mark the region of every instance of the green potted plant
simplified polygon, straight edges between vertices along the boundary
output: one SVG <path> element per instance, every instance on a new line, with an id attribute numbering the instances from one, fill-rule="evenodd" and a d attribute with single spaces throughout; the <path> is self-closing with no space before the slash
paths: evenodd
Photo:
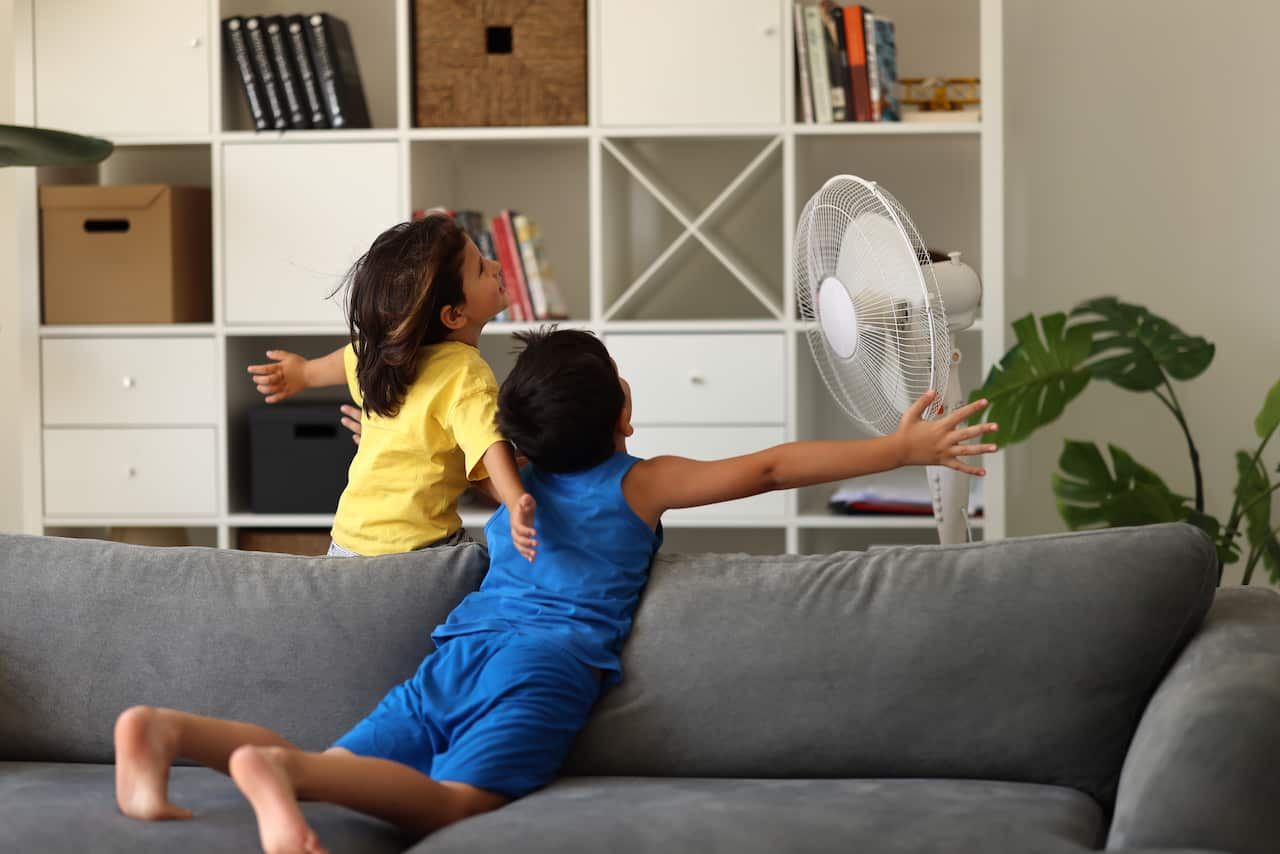
<path id="1" fill-rule="evenodd" d="M 1070 529 L 1148 524 L 1183 520 L 1200 527 L 1215 541 L 1219 560 L 1219 579 L 1223 568 L 1244 558 L 1243 584 L 1249 584 L 1258 565 L 1265 567 L 1273 583 L 1280 582 L 1280 531 L 1272 517 L 1272 501 L 1280 482 L 1273 484 L 1263 454 L 1280 424 L 1280 379 L 1269 388 L 1253 424 L 1260 443 L 1253 451 L 1237 450 L 1234 500 L 1224 520 L 1205 511 L 1201 459 L 1173 385 L 1202 375 L 1214 358 L 1215 346 L 1203 338 L 1186 335 L 1178 327 L 1141 306 L 1125 303 L 1112 296 L 1083 301 L 1068 314 L 1026 315 L 1012 325 L 1018 342 L 1003 356 L 971 399 L 986 398 L 991 402 L 985 418 L 1002 424 L 995 441 L 1002 446 L 1023 441 L 1038 429 L 1056 420 L 1091 381 L 1104 381 L 1130 391 L 1154 394 L 1171 414 L 1185 438 L 1193 474 L 1194 496 L 1176 494 L 1157 474 L 1111 443 L 1107 446 L 1110 462 L 1095 442 L 1066 440 L 1051 484 L 1059 513 Z"/>

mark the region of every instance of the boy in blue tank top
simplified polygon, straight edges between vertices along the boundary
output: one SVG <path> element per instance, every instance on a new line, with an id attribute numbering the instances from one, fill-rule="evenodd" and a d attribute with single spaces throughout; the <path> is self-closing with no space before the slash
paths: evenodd
<path id="1" fill-rule="evenodd" d="M 947 465 L 979 476 L 986 473 L 961 459 L 996 450 L 992 445 L 962 443 L 997 428 L 992 423 L 966 428 L 963 421 L 986 406 L 982 400 L 931 422 L 923 419 L 933 396 L 922 397 L 905 415 L 893 436 L 865 440 L 791 443 L 730 459 L 705 462 L 670 456 L 641 460 L 627 454 L 626 439 L 633 434 L 630 391 L 601 342 L 589 333 L 569 330 L 522 334 L 525 347 L 499 393 L 499 429 L 530 462 L 520 473 L 538 519 L 537 559 L 530 563 L 514 548 L 504 507 L 485 526 L 492 566 L 480 589 L 467 596 L 432 635 L 438 646 L 413 677 L 393 689 L 370 715 L 323 753 L 305 753 L 264 727 L 139 706 L 122 713 L 116 727 L 117 800 L 124 814 L 143 819 L 186 818 L 191 814 L 167 801 L 168 768 L 179 755 L 231 774 L 256 811 L 264 851 L 323 851 L 297 805 L 300 800 L 327 800 L 379 817 L 419 835 L 497 807 L 550 783 L 601 692 L 622 679 L 619 657 L 662 536 L 661 515 L 669 509 L 703 505 L 914 465 Z"/>

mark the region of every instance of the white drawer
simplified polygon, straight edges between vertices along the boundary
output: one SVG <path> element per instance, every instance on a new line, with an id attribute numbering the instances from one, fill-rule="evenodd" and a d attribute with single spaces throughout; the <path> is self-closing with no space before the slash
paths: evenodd
<path id="1" fill-rule="evenodd" d="M 216 381 L 214 340 L 210 339 L 48 339 L 42 342 L 43 396 L 43 415 L 46 426 L 73 425 L 129 425 L 216 424 Z"/>
<path id="2" fill-rule="evenodd" d="M 627 439 L 628 453 L 645 458 L 664 455 L 681 456 L 699 460 L 715 460 L 752 453 L 785 442 L 784 427 L 717 427 L 637 427 L 634 435 Z M 674 513 L 692 518 L 758 516 L 780 516 L 786 513 L 786 494 L 780 490 L 721 504 L 671 511 L 667 518 L 675 518 Z"/>
<path id="3" fill-rule="evenodd" d="M 785 352 L 783 335 L 774 333 L 756 334 L 674 335 L 616 334 L 607 336 L 606 343 L 622 375 L 631 385 L 634 405 L 633 424 L 785 424 Z"/>
<path id="4" fill-rule="evenodd" d="M 44 438 L 45 513 L 51 516 L 173 516 L 212 515 L 216 513 L 216 430 L 208 428 L 45 429 Z"/>

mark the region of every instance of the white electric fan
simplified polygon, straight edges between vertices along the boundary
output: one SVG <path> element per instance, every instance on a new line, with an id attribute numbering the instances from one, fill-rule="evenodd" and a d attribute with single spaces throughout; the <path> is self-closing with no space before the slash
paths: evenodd
<path id="1" fill-rule="evenodd" d="M 813 356 L 827 387 L 845 414 L 883 436 L 896 430 L 903 412 L 930 388 L 938 394 L 947 413 L 963 402 L 957 376 L 960 356 L 952 335 L 973 324 L 982 292 L 977 275 L 954 253 L 936 265 L 907 214 L 895 198 L 874 182 L 844 174 L 829 179 L 804 207 L 797 226 L 794 251 L 797 295 Z M 968 475 L 942 465 L 927 468 L 940 541 L 945 544 L 968 541 Z"/>

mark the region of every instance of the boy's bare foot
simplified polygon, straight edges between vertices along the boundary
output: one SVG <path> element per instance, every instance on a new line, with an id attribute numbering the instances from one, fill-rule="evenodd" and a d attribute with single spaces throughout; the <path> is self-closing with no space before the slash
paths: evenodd
<path id="1" fill-rule="evenodd" d="M 167 723 L 162 710 L 137 705 L 123 712 L 118 719 L 114 731 L 117 801 L 120 811 L 128 817 L 145 820 L 189 819 L 192 813 L 169 802 L 167 792 L 169 770 L 176 753 L 176 732 Z"/>
<path id="2" fill-rule="evenodd" d="M 253 808 L 257 819 L 261 843 L 265 854 L 328 854 L 301 813 L 293 784 L 285 766 L 285 749 L 269 747 L 242 746 L 231 755 L 229 764 L 230 774 Z"/>

